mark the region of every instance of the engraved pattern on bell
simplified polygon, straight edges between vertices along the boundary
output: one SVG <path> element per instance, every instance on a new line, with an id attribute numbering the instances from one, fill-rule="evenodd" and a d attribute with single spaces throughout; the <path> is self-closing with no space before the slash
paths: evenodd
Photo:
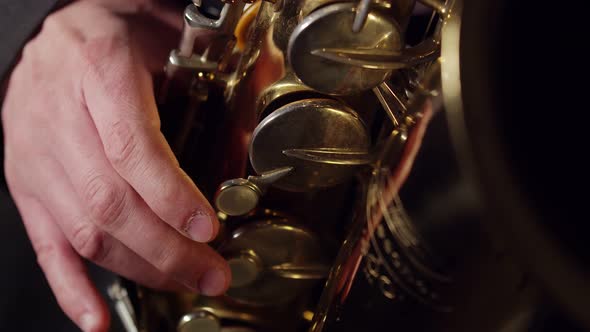
<path id="1" fill-rule="evenodd" d="M 384 149 L 381 153 L 368 185 L 365 210 L 366 226 L 362 239 L 366 262 L 364 275 L 370 283 L 378 285 L 384 297 L 394 300 L 400 299 L 387 290 L 395 288 L 397 294 L 403 294 L 440 311 L 447 312 L 453 309 L 440 298 L 438 293 L 452 283 L 452 279 L 433 262 L 437 261 L 435 255 L 421 236 L 419 231 L 404 208 L 399 193 L 408 176 L 416 155 L 420 149 L 421 141 L 432 114 L 429 104 L 424 104 L 424 113 L 416 113 L 416 124 L 408 127 L 401 126 L 392 132 Z M 392 286 L 386 286 L 388 281 Z"/>
<path id="2" fill-rule="evenodd" d="M 404 209 L 399 196 L 394 197 L 387 202 L 383 200 L 392 194 L 383 193 L 392 176 L 388 169 L 384 168 L 374 174 L 369 185 L 367 200 L 367 221 L 366 235 L 364 239 L 367 252 L 364 257 L 366 261 L 364 275 L 369 282 L 378 286 L 383 296 L 392 300 L 400 299 L 395 295 L 400 292 L 436 309 L 445 312 L 452 310 L 447 304 L 438 301 L 437 289 L 451 282 L 450 278 L 429 265 L 428 261 L 430 254 L 423 244 Z M 379 207 L 376 214 L 374 207 Z"/>

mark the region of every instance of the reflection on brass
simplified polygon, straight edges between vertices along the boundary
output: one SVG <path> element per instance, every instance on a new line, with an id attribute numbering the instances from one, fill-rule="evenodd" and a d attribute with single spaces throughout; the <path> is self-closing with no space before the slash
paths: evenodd
<path id="1" fill-rule="evenodd" d="M 447 6 L 444 0 L 420 0 L 421 3 L 433 9 L 438 13 L 442 15 L 443 15 L 447 13 Z"/>
<path id="2" fill-rule="evenodd" d="M 366 165 L 372 163 L 374 158 L 368 151 L 352 151 L 348 149 L 328 148 L 322 148 L 318 149 L 291 149 L 283 150 L 283 154 L 289 157 L 297 158 L 301 160 L 318 163 L 338 165 Z"/>
<path id="3" fill-rule="evenodd" d="M 402 119 L 405 115 L 407 113 L 407 109 L 404 103 L 393 90 L 391 86 L 387 82 L 383 82 L 377 87 L 373 90 L 375 94 L 379 100 L 384 110 L 389 118 L 392 122 L 394 126 L 398 127 L 403 123 Z"/>
<path id="4" fill-rule="evenodd" d="M 464 125 L 461 112 L 463 108 L 461 97 L 460 67 L 458 54 L 460 45 L 460 35 L 461 21 L 462 1 L 454 0 L 450 0 L 450 10 L 443 25 L 442 32 L 445 42 L 441 47 L 441 75 L 442 83 L 445 87 L 443 91 L 445 106 L 449 115 L 449 125 L 453 127 L 452 133 L 454 142 L 459 148 L 459 153 L 469 149 L 467 137 L 462 136 Z M 462 165 L 468 165 L 468 158 L 462 156 Z"/>
<path id="5" fill-rule="evenodd" d="M 137 317 L 134 309 L 131 303 L 127 289 L 123 288 L 120 283 L 116 282 L 108 288 L 107 292 L 110 298 L 114 303 L 114 308 L 118 315 L 123 325 L 127 332 L 138 332 L 137 323 Z"/>
<path id="6" fill-rule="evenodd" d="M 245 179 L 232 179 L 222 183 L 215 197 L 215 207 L 220 211 L 230 216 L 236 216 L 245 215 L 256 207 L 262 193 L 260 189 L 249 181 Z"/>
<path id="7" fill-rule="evenodd" d="M 256 113 L 259 119 L 270 113 L 279 107 L 283 106 L 291 101 L 301 99 L 305 96 L 318 96 L 318 94 L 308 87 L 301 83 L 294 73 L 288 72 L 285 76 L 266 88 L 260 95 L 257 101 Z"/>
<path id="8" fill-rule="evenodd" d="M 231 270 L 232 276 L 231 288 L 240 288 L 249 285 L 257 279 L 263 268 L 263 264 L 258 256 L 251 250 L 243 252 L 227 257 L 227 260 Z"/>
<path id="9" fill-rule="evenodd" d="M 184 315 L 181 319 L 178 326 L 178 332 L 221 332 L 221 326 L 218 318 L 209 312 L 202 310 Z"/>
<path id="10" fill-rule="evenodd" d="M 288 104 L 276 110 L 264 119 L 253 132 L 250 147 L 250 159 L 252 166 L 256 172 L 261 173 L 281 167 L 294 167 L 292 172 L 276 182 L 274 186 L 286 190 L 299 192 L 319 189 L 338 184 L 350 178 L 355 172 L 354 165 L 321 164 L 291 157 L 285 151 L 292 149 L 323 148 L 336 149 L 344 149 L 350 151 L 367 151 L 369 147 L 369 140 L 367 128 L 355 112 L 339 102 L 328 99 L 305 99 Z"/>
<path id="11" fill-rule="evenodd" d="M 235 261 L 236 268 L 231 271 L 242 273 L 237 278 L 240 285 L 235 285 L 228 290 L 227 296 L 236 301 L 259 306 L 264 305 L 276 306 L 291 301 L 300 293 L 312 286 L 315 280 L 320 279 L 326 273 L 321 267 L 325 266 L 325 259 L 322 254 L 322 246 L 317 236 L 306 229 L 296 226 L 288 219 L 264 219 L 252 221 L 234 231 L 227 242 L 222 244 L 219 249 L 221 254 Z"/>
<path id="12" fill-rule="evenodd" d="M 371 0 L 360 0 L 355 10 L 355 15 L 352 26 L 352 32 L 359 33 L 366 21 L 370 11 Z"/>
<path id="13" fill-rule="evenodd" d="M 283 278 L 301 280 L 305 280 L 309 279 L 312 280 L 316 279 L 320 280 L 326 278 L 328 275 L 330 266 L 324 265 L 298 265 L 290 263 L 286 263 L 284 264 L 277 265 L 269 267 L 269 271 L 271 271 L 275 274 Z"/>
<path id="14" fill-rule="evenodd" d="M 241 51 L 244 51 L 247 41 L 249 31 L 257 15 L 260 8 L 261 1 L 256 1 L 253 5 L 246 9 L 244 13 L 240 18 L 236 26 L 235 35 L 237 40 L 236 44 L 236 48 Z"/>
<path id="15" fill-rule="evenodd" d="M 480 252 L 496 253 L 479 229 L 460 218 L 444 219 L 457 200 L 443 200 L 463 191 L 450 186 L 457 177 L 439 156 L 450 143 L 444 136 L 429 137 L 431 126 L 446 113 L 441 106 L 443 100 L 450 109 L 461 105 L 458 59 L 461 14 L 455 1 L 420 0 L 434 11 L 430 24 L 417 33 L 425 38 L 410 46 L 405 40 L 415 1 L 411 0 L 293 0 L 259 1 L 244 10 L 246 0 L 226 1 L 218 19 L 205 16 L 200 9 L 204 2 L 196 1 L 185 10 L 183 34 L 178 48 L 170 53 L 159 101 L 163 130 L 182 166 L 215 207 L 221 224 L 218 237 L 210 245 L 228 261 L 232 275 L 231 287 L 223 296 L 209 297 L 188 293 L 165 293 L 130 284 L 125 290 L 132 296 L 113 298 L 129 332 L 253 331 L 260 332 L 343 332 L 370 330 L 373 322 L 383 322 L 388 329 L 428 331 L 480 330 L 476 328 L 461 329 L 449 322 L 455 313 L 479 321 L 481 315 L 456 299 L 461 293 L 471 294 L 493 264 Z M 514 282 L 516 272 L 487 282 L 484 288 L 502 287 L 510 296 L 496 298 L 504 307 L 489 307 L 490 312 L 506 313 L 506 303 L 522 297 L 504 285 Z M 432 162 L 416 166 L 423 151 L 436 157 Z M 447 247 L 456 248 L 469 239 L 477 239 L 462 249 L 445 256 Z M 412 177 L 426 176 L 418 185 Z M 447 187 L 435 187 L 441 180 Z"/>
<path id="16" fill-rule="evenodd" d="M 223 182 L 216 193 L 214 199 L 216 208 L 225 214 L 231 216 L 239 216 L 247 214 L 256 207 L 260 198 L 266 191 L 269 186 L 293 171 L 293 167 L 284 167 L 272 170 L 263 173 L 258 176 L 250 176 L 246 179 L 234 179 Z"/>
<path id="17" fill-rule="evenodd" d="M 338 63 L 365 69 L 380 70 L 392 70 L 414 66 L 426 62 L 434 60 L 439 56 L 439 43 L 431 38 L 413 47 L 397 51 L 366 49 L 356 47 L 348 48 L 319 48 L 311 51 L 310 54 Z"/>
<path id="18" fill-rule="evenodd" d="M 390 75 L 390 70 L 365 70 L 325 58 L 319 55 L 326 53 L 325 49 L 345 49 L 385 52 L 399 52 L 402 46 L 403 39 L 399 25 L 386 13 L 377 9 L 368 15 L 362 29 L 357 33 L 352 33 L 350 25 L 340 23 L 353 21 L 355 13 L 354 3 L 337 3 L 318 9 L 305 18 L 294 30 L 289 42 L 289 61 L 298 77 L 308 86 L 323 93 L 339 95 L 346 95 L 370 89 L 384 81 Z"/>

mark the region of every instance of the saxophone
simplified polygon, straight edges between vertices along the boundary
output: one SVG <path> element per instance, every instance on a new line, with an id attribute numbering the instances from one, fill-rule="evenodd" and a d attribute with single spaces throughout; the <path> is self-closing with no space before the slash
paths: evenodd
<path id="1" fill-rule="evenodd" d="M 181 164 L 217 210 L 222 227 L 212 246 L 229 261 L 233 281 L 225 296 L 211 298 L 192 294 L 158 292 L 123 280 L 108 289 L 127 331 L 227 332 L 296 331 L 326 332 L 378 330 L 427 331 L 514 331 L 527 316 L 536 293 L 526 273 L 506 253 L 504 244 L 481 221 L 478 194 L 464 182 L 455 142 L 461 140 L 454 110 L 460 109 L 461 89 L 458 67 L 462 1 L 456 0 L 333 0 L 228 0 L 224 2 L 196 0 L 185 9 L 183 34 L 178 49 L 172 51 L 165 69 L 166 79 L 158 93 L 162 128 Z M 419 7 L 431 13 L 430 20 L 416 22 L 413 13 Z M 409 42 L 411 27 L 422 37 Z M 207 164 L 199 159 L 206 154 Z"/>

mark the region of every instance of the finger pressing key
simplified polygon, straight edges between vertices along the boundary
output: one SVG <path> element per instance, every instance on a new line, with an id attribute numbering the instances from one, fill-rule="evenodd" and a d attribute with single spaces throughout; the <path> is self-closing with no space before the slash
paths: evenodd
<path id="1" fill-rule="evenodd" d="M 91 117 L 85 112 L 74 112 L 69 120 L 62 132 L 60 148 L 68 152 L 62 155 L 64 175 L 57 178 L 70 180 L 74 190 L 63 188 L 64 192 L 76 192 L 80 203 L 86 210 L 86 215 L 82 212 L 78 213 L 86 218 L 97 227 L 117 240 L 164 274 L 193 290 L 209 295 L 217 295 L 223 292 L 229 283 L 230 276 L 227 264 L 215 251 L 206 245 L 192 241 L 162 221 L 130 185 L 113 167 L 102 150 L 102 142 L 93 126 Z M 67 203 L 62 210 L 68 211 Z M 121 267 L 130 270 L 131 266 Z M 78 200 L 71 197 L 70 202 Z"/>
<path id="2" fill-rule="evenodd" d="M 92 65 L 84 81 L 84 95 L 86 104 L 100 136 L 107 157 L 114 168 L 131 186 L 161 219 L 193 240 L 199 242 L 206 242 L 212 240 L 218 232 L 219 225 L 214 210 L 192 181 L 180 167 L 164 137 L 159 130 L 159 121 L 152 89 L 152 81 L 149 73 L 143 67 L 138 65 L 129 48 L 125 45 L 119 45 L 114 42 L 98 48 L 107 54 L 95 54 L 99 59 L 108 59 L 110 68 L 118 68 L 116 71 L 101 70 L 101 60 Z M 112 61 L 118 64 L 113 66 Z"/>

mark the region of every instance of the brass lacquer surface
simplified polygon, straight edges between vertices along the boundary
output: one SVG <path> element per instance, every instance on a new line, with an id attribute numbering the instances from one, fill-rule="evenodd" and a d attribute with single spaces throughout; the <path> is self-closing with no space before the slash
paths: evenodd
<path id="1" fill-rule="evenodd" d="M 395 1 L 280 0 L 259 2 L 237 21 L 244 5 L 239 0 L 223 8 L 228 21 L 200 16 L 201 0 L 187 10 L 185 32 L 179 50 L 170 53 L 166 101 L 172 103 L 161 110 L 163 123 L 177 123 L 165 130 L 182 165 L 218 210 L 222 229 L 212 245 L 230 264 L 233 282 L 225 295 L 213 298 L 184 293 L 166 293 L 140 288 L 136 295 L 138 325 L 146 331 L 210 332 L 231 331 L 282 331 L 343 332 L 382 329 L 421 331 L 490 331 L 512 317 L 507 309 L 522 310 L 528 289 L 525 276 L 502 253 L 502 245 L 494 242 L 481 224 L 476 198 L 461 180 L 444 119 L 443 92 L 449 104 L 460 101 L 459 77 L 455 71 L 457 39 L 459 9 L 454 1 L 423 1 L 436 12 L 421 42 L 411 48 L 406 42 L 406 31 L 415 4 L 413 0 Z M 204 30 L 215 41 L 204 47 L 192 39 Z M 483 305 L 472 290 L 484 288 L 491 302 Z M 237 42 L 230 32 L 237 27 Z M 471 317 L 470 322 L 457 317 Z"/>

